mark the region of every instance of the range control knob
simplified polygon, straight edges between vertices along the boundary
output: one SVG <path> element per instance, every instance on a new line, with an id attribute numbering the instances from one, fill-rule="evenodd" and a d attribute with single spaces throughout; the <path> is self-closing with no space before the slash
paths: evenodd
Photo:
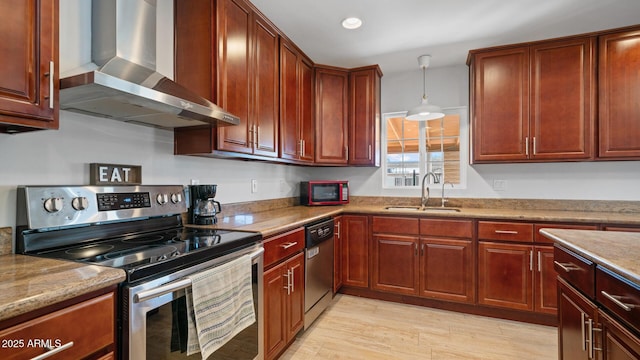
<path id="1" fill-rule="evenodd" d="M 60 211 L 63 207 L 63 199 L 58 197 L 53 197 L 45 200 L 44 205 L 45 210 L 50 213 L 55 213 Z"/>
<path id="2" fill-rule="evenodd" d="M 156 200 L 159 205 L 163 205 L 167 203 L 168 201 L 168 195 L 166 194 L 162 194 L 162 193 L 157 195 Z"/>
<path id="3" fill-rule="evenodd" d="M 88 208 L 88 199 L 85 197 L 75 197 L 72 201 L 72 208 L 78 211 L 84 210 Z"/>
<path id="4" fill-rule="evenodd" d="M 171 199 L 172 203 L 177 204 L 181 202 L 182 202 L 182 194 L 178 193 L 175 193 L 171 195 Z"/>

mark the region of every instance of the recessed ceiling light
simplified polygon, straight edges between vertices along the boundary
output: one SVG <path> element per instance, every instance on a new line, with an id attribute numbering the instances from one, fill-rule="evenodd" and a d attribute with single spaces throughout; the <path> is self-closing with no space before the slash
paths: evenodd
<path id="1" fill-rule="evenodd" d="M 358 18 L 354 17 L 350 17 L 345 19 L 342 21 L 342 26 L 346 29 L 352 30 L 361 27 L 362 23 L 362 20 Z"/>

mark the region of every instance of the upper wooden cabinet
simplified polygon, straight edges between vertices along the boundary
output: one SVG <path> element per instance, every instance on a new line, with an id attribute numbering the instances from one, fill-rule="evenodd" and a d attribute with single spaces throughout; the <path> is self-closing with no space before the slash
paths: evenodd
<path id="1" fill-rule="evenodd" d="M 4 45 L 0 48 L 0 57 L 2 61 L 0 68 L 0 132 L 13 133 L 41 129 L 57 129 L 59 125 L 59 106 L 58 95 L 59 91 L 58 62 L 58 0 L 27 1 L 18 0 L 0 1 L 0 11 L 3 15 L 3 23 L 0 27 L 0 36 Z"/>
<path id="2" fill-rule="evenodd" d="M 382 73 L 378 65 L 355 69 L 351 69 L 349 80 L 349 132 L 350 136 L 349 143 L 349 165 L 380 166 L 380 150 L 381 82 Z"/>
<path id="3" fill-rule="evenodd" d="M 598 157 L 604 159 L 611 159 L 640 158 L 640 100 L 640 73 L 638 69 L 640 62 L 640 28 L 632 31 L 626 31 L 600 36 L 599 45 L 598 91 L 599 95 L 599 148 Z"/>
<path id="4" fill-rule="evenodd" d="M 349 115 L 348 106 L 349 75 L 348 70 L 317 66 L 315 67 L 316 101 L 316 152 L 315 163 L 320 164 L 343 165 L 348 164 Z"/>
<path id="5" fill-rule="evenodd" d="M 217 155 L 242 154 L 246 157 L 257 156 L 273 158 L 278 156 L 279 99 L 279 36 L 277 30 L 246 0 L 222 0 L 216 2 L 215 9 L 210 1 L 197 0 L 188 4 L 175 1 L 176 21 L 176 81 L 206 97 L 241 119 L 238 126 L 180 128 L 175 130 L 175 154 Z M 212 41 L 213 33 L 217 37 Z"/>
<path id="6" fill-rule="evenodd" d="M 472 122 L 472 163 L 500 162 L 587 160 L 594 157 L 594 112 L 595 98 L 594 81 L 595 73 L 594 58 L 595 40 L 592 36 L 572 39 L 543 42 L 525 46 L 472 51 L 470 55 Z"/>
<path id="7" fill-rule="evenodd" d="M 280 48 L 280 158 L 287 160 L 292 160 L 296 162 L 310 163 L 314 162 L 315 142 L 315 134 L 313 110 L 313 63 L 291 42 L 281 36 Z"/>

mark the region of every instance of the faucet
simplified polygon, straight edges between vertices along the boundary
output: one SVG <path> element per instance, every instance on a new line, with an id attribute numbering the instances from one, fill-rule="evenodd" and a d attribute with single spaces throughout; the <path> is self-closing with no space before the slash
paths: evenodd
<path id="1" fill-rule="evenodd" d="M 445 184 L 449 184 L 453 189 L 454 185 L 452 183 L 447 181 L 448 182 L 443 182 L 442 185 L 441 203 L 441 207 L 445 208 L 445 203 L 449 200 L 445 199 Z"/>
<path id="2" fill-rule="evenodd" d="M 434 184 L 437 179 L 435 174 L 432 172 L 427 172 L 424 176 L 422 180 L 421 206 L 424 207 L 422 208 L 426 207 L 429 199 L 429 188 L 425 186 L 427 178 L 430 176 L 432 177 Z"/>

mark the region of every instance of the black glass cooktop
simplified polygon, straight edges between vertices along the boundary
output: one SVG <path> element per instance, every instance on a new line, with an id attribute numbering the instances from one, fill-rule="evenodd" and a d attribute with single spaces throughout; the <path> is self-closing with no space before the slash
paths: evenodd
<path id="1" fill-rule="evenodd" d="M 258 242 L 262 239 L 260 233 L 206 229 L 183 228 L 172 229 L 124 236 L 51 250 L 42 251 L 32 254 L 45 257 L 70 260 L 124 269 L 127 273 L 129 283 L 154 275 L 159 275 L 230 253 Z"/>

